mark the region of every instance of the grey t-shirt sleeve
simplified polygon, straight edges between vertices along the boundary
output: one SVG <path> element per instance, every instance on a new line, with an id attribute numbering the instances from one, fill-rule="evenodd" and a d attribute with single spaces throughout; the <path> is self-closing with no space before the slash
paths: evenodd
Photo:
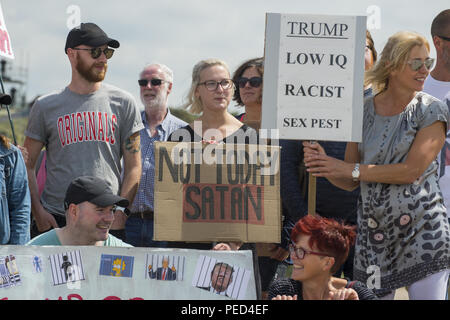
<path id="1" fill-rule="evenodd" d="M 124 100 L 124 104 L 125 112 L 123 113 L 125 117 L 124 121 L 120 121 L 120 125 L 125 127 L 120 129 L 121 135 L 121 140 L 123 145 L 132 135 L 141 130 L 144 129 L 144 125 L 143 125 L 141 116 L 135 100 L 131 95 L 128 99 Z"/>
<path id="2" fill-rule="evenodd" d="M 44 117 L 43 106 L 41 100 L 37 100 L 34 104 L 31 110 L 28 123 L 25 132 L 25 136 L 32 138 L 32 139 L 40 141 L 44 143 L 46 142 L 46 132 L 44 124 L 43 126 L 44 121 Z"/>

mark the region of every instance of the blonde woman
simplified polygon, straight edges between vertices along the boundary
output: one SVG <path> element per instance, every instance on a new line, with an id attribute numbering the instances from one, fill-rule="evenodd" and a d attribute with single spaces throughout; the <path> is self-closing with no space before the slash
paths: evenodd
<path id="1" fill-rule="evenodd" d="M 355 252 L 354 279 L 367 283 L 371 281 L 375 286 L 379 295 L 391 300 L 397 288 L 408 287 L 410 299 L 445 299 L 446 287 L 450 266 L 449 244 L 450 240 L 449 224 L 438 182 L 438 164 L 436 158 L 444 143 L 449 117 L 447 108 L 442 102 L 421 91 L 434 61 L 429 55 L 429 44 L 423 36 L 410 32 L 399 32 L 390 37 L 376 65 L 368 71 L 367 78 L 373 85 L 376 95 L 365 100 L 363 126 L 363 140 L 361 144 L 348 143 L 344 162 L 327 156 L 322 147 L 304 142 L 305 163 L 310 173 L 318 177 L 325 177 L 338 187 L 348 190 L 361 186 L 361 195 L 358 207 L 358 233 Z"/>
<path id="2" fill-rule="evenodd" d="M 187 126 L 176 131 L 169 137 L 169 141 L 183 141 L 198 142 L 203 141 L 215 143 L 257 143 L 257 135 L 255 130 L 244 124 L 243 124 L 228 112 L 228 107 L 234 94 L 235 87 L 230 75 L 229 69 L 226 63 L 221 60 L 215 59 L 210 59 L 201 61 L 194 66 L 192 77 L 192 82 L 185 107 L 188 107 L 190 112 L 197 114 L 201 114 L 199 118 Z"/>
<path id="3" fill-rule="evenodd" d="M 228 107 L 234 94 L 235 87 L 230 75 L 229 69 L 226 63 L 221 60 L 215 59 L 210 59 L 201 61 L 194 66 L 192 77 L 192 82 L 188 97 L 188 101 L 186 105 L 192 113 L 201 114 L 197 120 L 182 128 L 172 133 L 168 140 L 178 142 L 232 143 L 245 144 L 258 144 L 258 138 L 255 130 L 241 122 L 228 112 Z M 212 243 L 199 243 L 173 242 L 168 245 L 174 248 L 184 248 L 206 250 L 212 249 L 217 250 L 228 250 L 251 249 L 253 253 L 255 278 L 257 289 L 257 296 L 260 297 L 260 285 L 258 265 L 254 244 L 246 244 L 241 247 L 241 243 L 220 243 L 212 247 Z"/>

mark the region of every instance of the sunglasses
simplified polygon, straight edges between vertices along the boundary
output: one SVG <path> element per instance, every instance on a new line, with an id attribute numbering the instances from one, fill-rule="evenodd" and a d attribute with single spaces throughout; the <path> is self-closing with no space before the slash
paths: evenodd
<path id="1" fill-rule="evenodd" d="M 233 87 L 233 81 L 230 79 L 224 79 L 220 81 L 209 80 L 198 84 L 200 85 L 204 85 L 208 91 L 216 91 L 219 85 L 221 86 L 223 90 L 227 90 Z"/>
<path id="2" fill-rule="evenodd" d="M 91 55 L 92 58 L 95 59 L 99 58 L 103 52 L 108 60 L 109 59 L 113 56 L 115 50 L 110 48 L 106 48 L 104 49 L 97 47 L 99 48 L 90 48 L 92 49 L 84 48 L 71 48 L 74 50 L 90 51 Z"/>
<path id="3" fill-rule="evenodd" d="M 408 63 L 413 71 L 417 71 L 422 68 L 422 67 L 424 64 L 428 71 L 429 70 L 433 67 L 435 59 L 431 58 L 427 58 L 423 61 L 419 58 L 406 62 Z"/>
<path id="4" fill-rule="evenodd" d="M 144 87 L 148 86 L 149 81 L 150 82 L 152 86 L 160 86 L 162 83 L 167 82 L 167 81 L 160 79 L 155 78 L 150 80 L 142 79 L 138 80 L 139 86 Z"/>
<path id="5" fill-rule="evenodd" d="M 440 38 L 447 41 L 450 41 L 450 37 L 438 36 Z"/>
<path id="6" fill-rule="evenodd" d="M 302 260 L 305 256 L 306 254 L 310 254 L 322 256 L 329 256 L 328 254 L 311 251 L 306 250 L 300 247 L 296 247 L 295 245 L 291 244 L 289 245 L 289 249 L 291 256 L 292 257 L 295 253 L 296 258 L 300 260 Z"/>
<path id="7" fill-rule="evenodd" d="M 261 86 L 262 82 L 262 78 L 260 77 L 254 77 L 250 78 L 242 77 L 238 79 L 237 83 L 240 88 L 244 88 L 249 81 L 250 86 L 254 88 L 257 88 Z"/>

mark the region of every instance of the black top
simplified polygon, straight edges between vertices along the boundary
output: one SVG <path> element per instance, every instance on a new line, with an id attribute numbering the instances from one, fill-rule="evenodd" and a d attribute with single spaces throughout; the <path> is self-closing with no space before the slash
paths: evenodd
<path id="1" fill-rule="evenodd" d="M 303 141 L 287 140 L 280 140 L 281 151 L 280 190 L 283 207 L 283 211 L 292 221 L 296 222 L 307 214 L 308 208 L 308 174 L 304 172 L 306 195 L 302 196 L 302 185 L 299 179 L 299 172 L 300 164 L 304 161 Z M 358 188 L 350 192 L 339 188 L 330 183 L 327 178 L 318 177 L 316 181 L 316 211 L 320 216 L 333 219 L 344 222 L 348 224 L 356 225 L 357 221 L 357 203 L 360 193 L 360 189 Z M 322 141 L 317 142 L 324 148 L 327 155 L 344 161 L 347 142 Z"/>
<path id="2" fill-rule="evenodd" d="M 303 300 L 302 291 L 302 282 L 291 279 L 277 279 L 270 285 L 268 293 L 269 299 L 270 300 L 278 295 L 283 295 L 292 296 L 297 295 L 297 300 Z M 358 295 L 359 300 L 378 300 L 378 297 L 374 294 L 372 290 L 367 287 L 366 285 L 361 282 L 357 281 L 350 281 L 349 279 L 345 279 L 348 281 L 345 288 L 351 288 L 355 290 Z"/>
<path id="3" fill-rule="evenodd" d="M 240 128 L 230 135 L 224 138 L 221 142 L 225 143 L 238 144 L 258 144 L 258 136 L 256 130 L 244 124 Z M 175 142 L 200 142 L 204 139 L 194 131 L 190 125 L 188 125 L 175 131 L 168 137 L 168 141 Z"/>

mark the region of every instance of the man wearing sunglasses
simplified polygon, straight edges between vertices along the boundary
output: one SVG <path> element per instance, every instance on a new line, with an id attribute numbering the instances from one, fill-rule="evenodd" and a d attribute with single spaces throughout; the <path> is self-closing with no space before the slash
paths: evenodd
<path id="1" fill-rule="evenodd" d="M 168 243 L 153 241 L 154 222 L 153 218 L 154 200 L 154 172 L 155 168 L 154 147 L 155 141 L 166 141 L 171 133 L 176 130 L 187 125 L 187 123 L 172 115 L 168 107 L 168 97 L 172 90 L 173 82 L 173 72 L 166 66 L 162 64 L 152 64 L 145 67 L 140 74 L 138 82 L 140 89 L 140 97 L 145 109 L 141 114 L 142 120 L 145 128 L 140 131 L 141 149 L 142 173 L 139 187 L 135 198 L 130 208 L 130 212 L 125 227 L 126 241 L 134 246 L 141 247 L 166 247 Z"/>
<path id="2" fill-rule="evenodd" d="M 434 19 L 431 26 L 431 33 L 436 52 L 436 66 L 430 73 L 425 82 L 423 91 L 432 95 L 439 99 L 444 101 L 446 96 L 450 98 L 450 9 L 446 9 L 438 14 Z M 440 164 L 440 178 L 439 182 L 448 214 L 450 213 L 450 131 L 448 131 L 446 140 L 439 156 Z M 450 100 L 445 100 L 449 104 Z"/>
<path id="3" fill-rule="evenodd" d="M 436 52 L 436 66 L 430 73 L 425 82 L 423 91 L 432 95 L 440 100 L 444 100 L 445 96 L 450 93 L 450 9 L 446 9 L 438 14 L 434 19 L 431 26 L 431 33 Z M 444 197 L 444 201 L 447 207 L 447 211 L 450 212 L 450 156 L 446 156 L 450 153 L 450 145 L 448 141 L 450 137 L 450 133 L 447 133 L 447 138 L 439 157 L 441 165 L 440 168 L 440 184 Z"/>
<path id="4" fill-rule="evenodd" d="M 132 96 L 126 92 L 103 82 L 108 68 L 107 62 L 120 45 L 118 41 L 108 37 L 106 33 L 94 23 L 83 23 L 78 27 L 72 29 L 67 36 L 65 50 L 71 66 L 72 75 L 70 84 L 62 90 L 42 97 L 36 101 L 33 107 L 25 134 L 26 139 L 24 144 L 30 154 L 27 166 L 32 202 L 32 210 L 36 229 L 34 233 L 40 233 L 65 225 L 64 192 L 72 180 L 81 175 L 103 177 L 111 186 L 113 193 L 118 194 L 130 202 L 134 199 L 141 173 L 140 148 L 139 132 L 143 127 L 138 108 Z M 35 173 L 36 160 L 44 144 L 47 152 L 47 177 L 45 187 L 41 197 L 39 197 Z M 123 239 L 126 218 L 120 210 L 115 215 L 114 223 L 111 228 L 113 233 Z M 123 179 L 120 185 L 120 180 L 122 168 L 121 161 L 123 156 Z"/>

